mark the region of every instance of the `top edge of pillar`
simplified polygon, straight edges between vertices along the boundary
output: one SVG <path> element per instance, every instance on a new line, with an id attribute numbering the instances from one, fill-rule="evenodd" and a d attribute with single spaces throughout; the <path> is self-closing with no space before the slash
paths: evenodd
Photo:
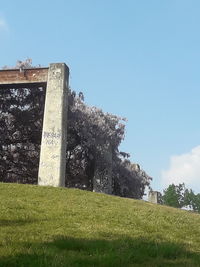
<path id="1" fill-rule="evenodd" d="M 49 68 L 54 67 L 60 68 L 61 67 L 65 67 L 68 71 L 69 69 L 69 67 L 65 64 L 67 63 L 50 63 L 49 66 Z"/>

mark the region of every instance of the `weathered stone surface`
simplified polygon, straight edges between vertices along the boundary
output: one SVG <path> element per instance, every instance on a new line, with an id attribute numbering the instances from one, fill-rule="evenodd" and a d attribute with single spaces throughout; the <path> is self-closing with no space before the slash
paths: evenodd
<path id="1" fill-rule="evenodd" d="M 99 192 L 108 194 L 112 194 L 112 150 L 110 145 L 106 144 L 103 146 L 97 146 L 97 153 L 96 158 L 94 175 L 93 180 L 93 191 L 95 192 Z"/>
<path id="2" fill-rule="evenodd" d="M 63 63 L 59 63 L 57 64 L 50 64 L 48 75 L 46 94 L 44 115 L 40 159 L 38 181 L 38 185 L 59 186 L 65 186 L 66 153 L 67 133 L 67 99 L 68 81 L 69 71 L 67 66 Z"/>
<path id="3" fill-rule="evenodd" d="M 161 193 L 157 191 L 149 191 L 148 197 L 148 201 L 152 203 L 158 204 L 161 203 Z"/>

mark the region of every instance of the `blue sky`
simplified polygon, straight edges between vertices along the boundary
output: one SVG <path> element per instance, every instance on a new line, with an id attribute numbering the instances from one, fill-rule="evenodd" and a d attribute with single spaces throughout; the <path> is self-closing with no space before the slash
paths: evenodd
<path id="1" fill-rule="evenodd" d="M 0 11 L 0 66 L 8 65 L 13 66 L 18 59 L 32 58 L 34 65 L 40 64 L 46 66 L 52 62 L 65 62 L 70 68 L 70 86 L 77 91 L 83 91 L 87 103 L 101 108 L 105 111 L 127 118 L 126 137 L 121 146 L 121 150 L 131 153 L 131 160 L 140 164 L 147 173 L 154 178 L 152 185 L 155 190 L 161 190 L 172 182 L 176 183 L 185 182 L 187 186 L 200 193 L 200 74 L 200 2 L 196 0 L 139 0 L 59 0 L 55 1 L 39 0 L 30 1 L 18 0 L 10 0 L 1 2 Z"/>

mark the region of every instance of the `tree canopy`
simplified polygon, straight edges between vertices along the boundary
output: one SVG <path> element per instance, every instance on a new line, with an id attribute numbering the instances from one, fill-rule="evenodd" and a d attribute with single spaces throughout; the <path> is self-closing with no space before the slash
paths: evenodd
<path id="1" fill-rule="evenodd" d="M 194 211 L 200 212 L 200 194 L 196 194 L 192 191 L 194 190 L 188 189 L 186 188 L 184 183 L 178 185 L 170 184 L 167 189 L 164 190 L 163 197 L 162 195 L 163 204 L 174 207 L 179 208 L 187 207 L 188 208 L 193 210 Z"/>

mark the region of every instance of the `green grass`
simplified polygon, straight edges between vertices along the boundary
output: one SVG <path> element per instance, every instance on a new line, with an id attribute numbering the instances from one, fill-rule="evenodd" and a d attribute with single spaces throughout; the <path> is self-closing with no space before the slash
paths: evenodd
<path id="1" fill-rule="evenodd" d="M 125 266 L 162 266 L 200 266 L 200 215 L 185 211 L 135 200 L 72 189 L 31 186 L 32 185 L 6 184 L 0 183 L 0 266 L 49 266 Z"/>

